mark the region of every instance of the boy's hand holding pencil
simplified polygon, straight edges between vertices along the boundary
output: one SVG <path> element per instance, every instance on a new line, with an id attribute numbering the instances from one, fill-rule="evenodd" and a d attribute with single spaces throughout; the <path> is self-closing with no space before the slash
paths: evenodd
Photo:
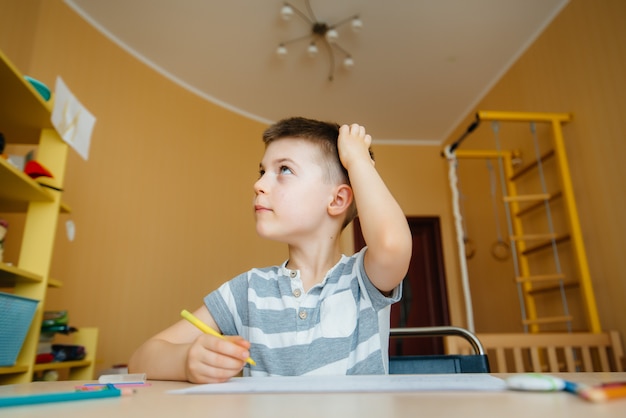
<path id="1" fill-rule="evenodd" d="M 195 326 L 200 330 L 206 334 L 212 335 L 223 340 L 229 341 L 226 337 L 210 327 L 201 321 L 191 313 L 186 310 L 181 311 L 181 316 Z M 252 358 L 248 357 L 245 361 L 251 365 L 255 366 L 256 364 Z"/>

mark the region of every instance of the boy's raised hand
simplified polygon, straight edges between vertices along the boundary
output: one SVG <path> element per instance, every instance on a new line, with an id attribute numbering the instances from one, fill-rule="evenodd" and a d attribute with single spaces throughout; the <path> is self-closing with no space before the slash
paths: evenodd
<path id="1" fill-rule="evenodd" d="M 342 125 L 339 130 L 338 145 L 338 151 L 341 162 L 346 169 L 349 170 L 352 163 L 356 161 L 370 161 L 372 165 L 374 164 L 369 151 L 372 140 L 371 136 L 367 134 L 363 126 L 356 124 L 352 124 L 350 125 Z"/>
<path id="2" fill-rule="evenodd" d="M 341 126 L 339 130 L 338 149 L 341 162 L 348 172 L 351 186 L 358 211 L 362 233 L 368 248 L 364 260 L 365 270 L 372 283 L 383 293 L 390 292 L 400 284 L 408 269 L 412 251 L 412 237 L 406 218 L 401 208 L 390 192 L 375 168 L 369 150 L 372 140 L 370 135 L 366 134 L 365 128 L 357 124 Z"/>

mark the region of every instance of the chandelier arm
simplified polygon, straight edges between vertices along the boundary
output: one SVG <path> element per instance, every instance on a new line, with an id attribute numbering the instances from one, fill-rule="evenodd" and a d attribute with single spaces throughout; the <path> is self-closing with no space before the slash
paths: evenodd
<path id="1" fill-rule="evenodd" d="M 326 39 L 322 37 L 323 43 L 327 50 L 327 51 L 329 58 L 329 72 L 328 79 L 329 81 L 333 81 L 334 76 L 332 75 L 334 74 L 335 62 L 334 55 L 332 50 L 332 46 Z"/>
<path id="2" fill-rule="evenodd" d="M 279 44 L 284 46 L 290 44 L 306 39 L 312 38 L 315 36 L 313 35 L 309 33 L 309 34 L 304 35 L 291 39 L 287 41 L 282 42 Z"/>
<path id="3" fill-rule="evenodd" d="M 310 0 L 305 0 L 305 4 L 310 17 L 311 17 L 312 21 L 312 22 L 309 23 L 319 22 L 318 21 L 312 8 L 310 5 Z"/>
<path id="4" fill-rule="evenodd" d="M 347 57 L 351 57 L 351 54 L 346 50 L 336 43 L 335 43 L 330 46 L 334 48 L 335 48 L 345 55 Z"/>
<path id="5" fill-rule="evenodd" d="M 355 19 L 359 18 L 359 15 L 355 15 L 348 17 L 334 24 L 330 25 L 329 24 L 329 29 L 333 29 L 338 27 L 346 23 Z"/>
<path id="6" fill-rule="evenodd" d="M 285 2 L 284 4 L 292 8 L 296 14 L 302 18 L 304 20 L 311 25 L 315 23 L 314 16 L 313 19 L 306 14 L 290 3 L 289 2 Z M 312 12 L 310 16 L 313 16 Z M 309 8 L 310 10 L 310 5 Z"/>

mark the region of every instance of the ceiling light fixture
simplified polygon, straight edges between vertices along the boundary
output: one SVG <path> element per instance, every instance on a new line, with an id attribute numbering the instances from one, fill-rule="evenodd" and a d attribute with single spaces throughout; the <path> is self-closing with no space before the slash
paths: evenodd
<path id="1" fill-rule="evenodd" d="M 328 24 L 317 20 L 311 8 L 309 0 L 305 0 L 307 14 L 301 11 L 290 3 L 285 2 L 280 10 L 280 15 L 285 21 L 289 21 L 295 13 L 311 26 L 311 32 L 305 35 L 280 43 L 277 48 L 276 52 L 278 56 L 283 57 L 288 54 L 287 45 L 304 40 L 309 39 L 310 41 L 307 51 L 309 56 L 314 57 L 319 53 L 318 43 L 325 47 L 329 57 L 329 72 L 328 77 L 329 81 L 333 81 L 335 68 L 335 51 L 343 56 L 343 64 L 344 68 L 349 69 L 354 66 L 354 60 L 349 52 L 347 51 L 338 44 L 339 34 L 337 28 L 349 22 L 353 31 L 357 32 L 362 29 L 363 23 L 357 14 L 333 24 Z"/>

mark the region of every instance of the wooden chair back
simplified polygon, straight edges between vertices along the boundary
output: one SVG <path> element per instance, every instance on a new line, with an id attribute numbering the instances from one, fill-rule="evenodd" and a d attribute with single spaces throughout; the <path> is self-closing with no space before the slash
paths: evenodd
<path id="1" fill-rule="evenodd" d="M 488 356 L 491 373 L 512 373 L 535 372 L 539 373 L 624 371 L 624 353 L 620 334 L 616 330 L 599 333 L 582 332 L 566 333 L 481 333 L 475 334 L 481 342 Z M 448 354 L 464 354 L 471 351 L 471 347 L 460 339 L 446 338 L 446 349 Z"/>

